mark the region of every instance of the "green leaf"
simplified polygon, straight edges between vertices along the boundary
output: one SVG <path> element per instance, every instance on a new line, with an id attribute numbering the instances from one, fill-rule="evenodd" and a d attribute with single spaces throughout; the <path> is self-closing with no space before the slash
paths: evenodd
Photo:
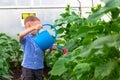
<path id="1" fill-rule="evenodd" d="M 57 42 L 55 42 L 59 45 L 61 45 L 65 44 L 65 40 L 59 40 L 61 39 L 57 40 Z"/>
<path id="2" fill-rule="evenodd" d="M 3 59 L 1 57 L 0 62 L 0 69 L 3 68 L 4 64 L 3 66 Z"/>
<path id="3" fill-rule="evenodd" d="M 118 8 L 114 8 L 116 9 L 111 10 L 112 19 L 114 19 L 118 18 L 120 11 Z"/>
<path id="4" fill-rule="evenodd" d="M 120 0 L 102 0 L 106 5 L 104 6 L 110 8 L 114 8 L 120 6 Z"/>
<path id="5" fill-rule="evenodd" d="M 79 28 L 79 29 L 77 33 L 77 34 L 81 35 L 82 33 L 86 33 L 92 30 L 91 29 L 89 26 L 82 26 L 80 27 Z"/>
<path id="6" fill-rule="evenodd" d="M 106 5 L 105 6 L 95 13 L 94 13 L 88 17 L 88 22 L 94 22 L 101 18 L 102 16 L 110 11 L 114 8 L 116 8 L 120 6 L 120 1 L 118 0 L 102 0 L 104 1 Z"/>
<path id="7" fill-rule="evenodd" d="M 91 15 L 89 15 L 88 20 L 88 22 L 94 22 L 101 18 L 103 15 L 102 13 L 98 12 L 96 13 L 95 13 Z"/>
<path id="8" fill-rule="evenodd" d="M 120 34 L 115 34 L 117 35 L 110 35 L 96 39 L 91 45 L 91 48 L 100 48 L 101 46 L 101 49 L 104 45 L 105 44 L 110 46 L 114 46 L 118 45 L 120 41 L 118 40 L 120 40 L 119 36 Z M 114 37 L 114 38 L 113 39 L 113 37 Z"/>
<path id="9" fill-rule="evenodd" d="M 73 71 L 77 71 L 80 70 L 81 72 L 85 72 L 90 70 L 90 65 L 87 63 L 81 63 L 77 64 L 74 68 Z"/>
<path id="10" fill-rule="evenodd" d="M 105 64 L 101 64 L 101 65 L 96 67 L 95 70 L 95 74 L 94 75 L 96 79 L 101 80 L 105 77 L 111 74 L 112 70 L 115 68 L 116 64 L 116 62 L 109 62 Z"/>
<path id="11" fill-rule="evenodd" d="M 65 30 L 64 28 L 60 28 L 57 30 L 58 34 L 62 34 Z"/>
<path id="12" fill-rule="evenodd" d="M 67 71 L 67 69 L 64 64 L 65 64 L 66 60 L 64 59 L 59 59 L 54 65 L 51 71 L 50 72 L 51 75 L 56 75 L 60 76 L 61 75 L 66 71 Z"/>
<path id="13" fill-rule="evenodd" d="M 79 63 L 74 67 L 73 72 L 75 74 L 76 74 L 78 80 L 85 72 L 86 72 L 90 70 L 91 69 L 89 64 L 87 63 Z"/>
<path id="14" fill-rule="evenodd" d="M 89 45 L 89 46 L 82 50 L 80 55 L 78 56 L 82 57 L 86 57 L 90 54 L 91 50 L 95 49 L 99 49 L 103 48 L 104 45 L 106 45 L 110 47 L 115 46 L 119 46 L 120 44 L 120 37 L 119 39 L 120 34 L 115 34 L 117 35 L 111 35 L 103 37 L 97 39 Z M 114 38 L 113 39 L 113 37 L 114 37 Z"/>

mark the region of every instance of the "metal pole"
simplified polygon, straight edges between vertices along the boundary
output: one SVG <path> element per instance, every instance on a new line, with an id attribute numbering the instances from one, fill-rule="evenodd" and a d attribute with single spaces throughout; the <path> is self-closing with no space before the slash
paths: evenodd
<path id="1" fill-rule="evenodd" d="M 62 6 L 58 7 L 53 7 L 53 6 L 51 7 L 47 6 L 49 7 L 45 7 L 35 6 L 14 6 L 10 7 L 0 7 L 0 10 L 5 9 L 65 9 L 67 7 L 60 7 Z M 73 8 L 80 8 L 78 7 L 70 7 Z M 84 7 L 82 8 L 86 8 L 88 7 Z"/>
<path id="2" fill-rule="evenodd" d="M 79 4 L 79 10 L 82 14 L 81 6 L 81 4 L 80 0 L 77 0 Z"/>
<path id="3" fill-rule="evenodd" d="M 94 1 L 92 0 L 92 7 L 94 7 Z"/>

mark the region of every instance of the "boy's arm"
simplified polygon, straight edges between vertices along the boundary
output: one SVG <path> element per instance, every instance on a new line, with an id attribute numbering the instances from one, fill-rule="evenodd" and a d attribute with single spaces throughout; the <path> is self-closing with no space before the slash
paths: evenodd
<path id="1" fill-rule="evenodd" d="M 36 29 L 33 27 L 26 29 L 19 34 L 19 39 L 22 40 L 23 40 L 24 36 L 31 32 L 32 31 Z"/>
<path id="2" fill-rule="evenodd" d="M 38 30 L 42 29 L 42 25 L 41 27 L 40 24 L 37 24 L 31 27 L 26 29 L 19 34 L 19 39 L 22 40 L 23 40 L 24 36 L 28 34 L 29 33 L 34 30 Z"/>

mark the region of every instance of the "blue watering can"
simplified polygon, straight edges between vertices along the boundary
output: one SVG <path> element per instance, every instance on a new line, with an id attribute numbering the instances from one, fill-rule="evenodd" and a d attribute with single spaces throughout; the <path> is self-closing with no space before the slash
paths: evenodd
<path id="1" fill-rule="evenodd" d="M 53 28 L 55 33 L 54 37 L 52 37 L 52 35 L 46 30 L 42 31 L 41 33 L 39 30 L 35 38 L 34 39 L 35 42 L 43 51 L 49 48 L 51 48 L 56 40 L 57 35 L 57 31 L 54 25 L 48 24 L 44 24 L 41 26 L 45 27 L 49 26 L 49 27 Z"/>
<path id="2" fill-rule="evenodd" d="M 52 36 L 47 30 L 41 31 L 43 32 L 38 31 L 37 35 L 34 39 L 35 43 L 44 51 L 49 48 L 52 48 L 53 45 L 56 40 L 57 35 L 57 31 L 55 27 L 56 26 L 54 26 L 50 24 L 44 24 L 41 26 L 46 27 L 44 26 L 49 26 L 54 29 L 55 34 L 53 38 Z M 61 46 L 57 46 L 57 48 L 63 51 L 63 54 L 66 54 L 68 52 L 67 49 L 62 48 Z"/>

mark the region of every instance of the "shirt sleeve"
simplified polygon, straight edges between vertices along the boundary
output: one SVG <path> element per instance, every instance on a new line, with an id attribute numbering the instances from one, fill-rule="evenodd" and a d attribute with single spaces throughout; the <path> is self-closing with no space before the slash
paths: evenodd
<path id="1" fill-rule="evenodd" d="M 24 37 L 21 41 L 20 39 L 20 43 L 23 44 L 25 43 L 25 39 Z"/>
<path id="2" fill-rule="evenodd" d="M 25 37 L 21 40 L 20 41 L 21 44 L 24 44 L 26 40 L 27 36 L 23 36 Z"/>

